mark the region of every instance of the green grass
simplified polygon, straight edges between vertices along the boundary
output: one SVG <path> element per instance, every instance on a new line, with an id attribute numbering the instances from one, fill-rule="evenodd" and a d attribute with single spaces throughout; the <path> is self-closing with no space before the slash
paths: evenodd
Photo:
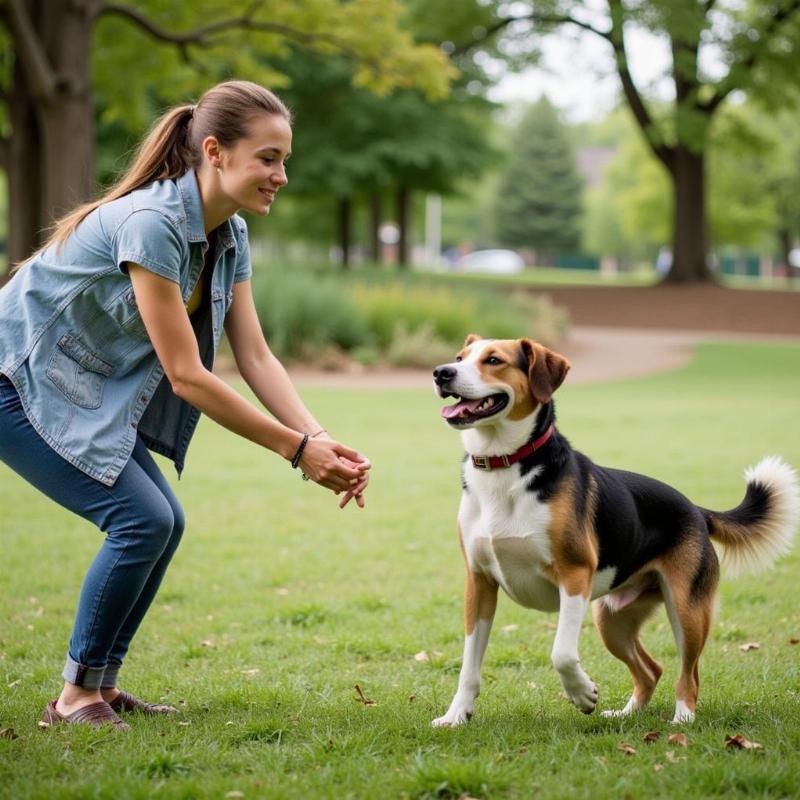
<path id="1" fill-rule="evenodd" d="M 697 722 L 688 729 L 688 749 L 668 744 L 677 654 L 663 612 L 646 627 L 643 640 L 667 669 L 652 706 L 638 718 L 620 721 L 582 715 L 564 700 L 549 660 L 555 617 L 525 610 L 502 598 L 484 671 L 484 687 L 473 723 L 458 730 L 432 730 L 428 722 L 445 710 L 455 688 L 461 655 L 461 560 L 453 525 L 459 496 L 459 440 L 438 418 L 439 401 L 429 392 L 307 390 L 304 397 L 330 430 L 370 455 L 376 465 L 366 511 L 337 511 L 334 497 L 302 481 L 285 463 L 203 421 L 178 490 L 190 520 L 186 537 L 126 665 L 123 686 L 150 699 L 164 698 L 182 707 L 181 719 L 135 719 L 127 737 L 76 729 L 37 730 L 36 721 L 45 701 L 54 695 L 79 584 L 100 538 L 89 525 L 54 506 L 0 466 L 0 728 L 13 728 L 19 738 L 0 738 L 0 798 L 222 798 L 233 791 L 249 798 L 604 798 L 789 797 L 798 795 L 796 757 L 800 744 L 800 646 L 787 643 L 800 635 L 797 550 L 764 576 L 723 581 L 719 612 L 701 662 L 701 691 Z M 800 466 L 800 347 L 704 345 L 690 367 L 644 380 L 560 389 L 560 428 L 597 462 L 642 471 L 672 483 L 702 505 L 720 509 L 734 505 L 743 494 L 742 470 L 774 451 Z M 587 620 L 581 644 L 582 662 L 601 689 L 600 709 L 622 706 L 630 691 L 627 669 L 607 653 Z M 737 732 L 764 745 L 764 752 L 726 751 L 724 737 Z M 355 683 L 378 705 L 366 706 L 356 700 Z M 646 745 L 641 738 L 649 730 L 661 731 L 660 741 Z M 639 751 L 628 757 L 616 748 L 624 739 Z M 757 640 L 762 648 L 744 654 L 739 646 Z"/>

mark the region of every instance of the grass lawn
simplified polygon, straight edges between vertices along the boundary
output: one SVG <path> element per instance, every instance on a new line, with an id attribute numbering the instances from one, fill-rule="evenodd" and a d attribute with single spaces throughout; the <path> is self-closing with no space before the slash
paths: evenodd
<path id="1" fill-rule="evenodd" d="M 162 698 L 183 708 L 179 719 L 135 719 L 129 736 L 78 729 L 36 729 L 40 709 L 55 692 L 80 581 L 100 539 L 87 524 L 49 503 L 0 466 L 0 728 L 13 728 L 17 738 L 0 737 L 0 798 L 451 798 L 796 797 L 800 792 L 800 644 L 800 607 L 796 593 L 800 556 L 797 549 L 769 573 L 722 583 L 719 613 L 703 656 L 697 723 L 686 728 L 688 748 L 669 743 L 677 653 L 663 611 L 645 628 L 644 641 L 666 670 L 651 707 L 627 721 L 582 715 L 561 697 L 557 676 L 548 664 L 556 617 L 523 610 L 502 597 L 484 671 L 484 689 L 471 725 L 455 730 L 432 730 L 429 721 L 445 711 L 456 685 L 462 646 L 462 564 L 453 524 L 460 490 L 458 437 L 438 418 L 439 400 L 424 391 L 307 390 L 304 395 L 319 417 L 339 438 L 362 448 L 376 464 L 367 509 L 338 511 L 334 497 L 302 481 L 285 463 L 203 421 L 177 492 L 187 509 L 188 533 L 125 667 L 122 686 L 153 700 Z M 642 471 L 672 483 L 701 505 L 721 509 L 736 505 L 743 493 L 742 469 L 773 452 L 800 466 L 800 346 L 703 345 L 690 367 L 650 379 L 560 389 L 559 427 L 597 462 Z M 623 706 L 630 692 L 627 669 L 606 652 L 588 619 L 581 645 L 582 662 L 601 690 L 599 710 Z M 725 736 L 738 733 L 763 745 L 762 751 L 726 750 Z M 638 751 L 631 756 L 617 749 L 624 740 Z M 661 732 L 655 744 L 642 741 L 647 731 Z M 358 702 L 355 684 L 375 705 Z M 744 653 L 740 645 L 753 641 L 761 647 Z"/>

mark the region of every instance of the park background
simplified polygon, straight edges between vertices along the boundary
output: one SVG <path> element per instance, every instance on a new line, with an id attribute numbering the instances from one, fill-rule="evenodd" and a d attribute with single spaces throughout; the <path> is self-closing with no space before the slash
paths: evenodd
<path id="1" fill-rule="evenodd" d="M 89 529 L 0 469 L 0 797 L 492 797 L 797 796 L 799 614 L 793 596 L 796 553 L 765 576 L 723 582 L 720 611 L 701 664 L 701 705 L 686 748 L 668 742 L 676 651 L 662 613 L 646 630 L 644 640 L 667 669 L 651 709 L 634 720 L 583 718 L 562 699 L 549 659 L 554 619 L 501 602 L 476 719 L 463 731 L 431 731 L 428 722 L 444 710 L 455 687 L 461 654 L 461 563 L 454 532 L 460 446 L 441 421 L 427 375 L 472 331 L 494 336 L 532 336 L 571 356 L 574 370 L 559 394 L 560 425 L 576 446 L 599 462 L 645 472 L 673 484 L 703 506 L 728 509 L 741 499 L 743 469 L 772 451 L 800 465 L 800 261 L 800 136 L 798 132 L 800 1 L 668 0 L 507 3 L 490 0 L 303 0 L 290 4 L 6 0 L 0 3 L 0 277 L 31 252 L 54 217 L 114 180 L 147 127 L 169 104 L 195 101 L 206 87 L 230 77 L 253 79 L 277 90 L 293 110 L 296 128 L 288 184 L 267 219 L 249 217 L 258 307 L 269 342 L 291 367 L 305 399 L 334 435 L 363 449 L 376 465 L 365 512 L 344 511 L 279 463 L 207 422 L 201 425 L 179 493 L 191 527 L 126 668 L 129 688 L 180 704 L 181 721 L 139 720 L 127 741 L 81 730 L 37 731 L 37 711 L 53 693 L 79 582 L 98 543 Z M 601 688 L 601 709 L 625 703 L 628 671 L 605 652 L 587 621 L 581 656 Z M 508 274 L 470 267 L 469 253 L 498 248 L 516 252 L 525 268 Z M 758 751 L 732 751 L 724 740 L 737 733 L 763 745 Z M 223 351 L 217 368 L 243 392 Z"/>

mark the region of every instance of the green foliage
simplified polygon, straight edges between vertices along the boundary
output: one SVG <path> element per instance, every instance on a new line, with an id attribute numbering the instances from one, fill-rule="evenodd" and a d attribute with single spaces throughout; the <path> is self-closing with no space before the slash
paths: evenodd
<path id="1" fill-rule="evenodd" d="M 273 350 L 281 356 L 298 357 L 315 348 L 332 344 L 346 351 L 370 342 L 370 331 L 358 305 L 335 278 L 321 276 L 308 271 L 276 268 L 260 271 L 255 268 L 254 294 L 264 332 Z"/>
<path id="2" fill-rule="evenodd" d="M 583 229 L 585 246 L 589 252 L 600 256 L 612 254 L 633 260 L 652 260 L 659 247 L 669 243 L 672 218 L 672 191 L 666 171 L 651 153 L 629 116 L 615 115 L 617 151 L 605 168 L 602 181 L 586 191 L 586 215 Z"/>
<path id="3" fill-rule="evenodd" d="M 461 344 L 468 333 L 475 331 L 487 337 L 510 338 L 527 335 L 546 343 L 559 341 L 566 331 L 567 316 L 547 299 L 520 292 L 487 291 L 479 288 L 447 286 L 423 279 L 371 279 L 298 269 L 255 268 L 254 295 L 265 335 L 273 350 L 281 356 L 291 358 L 308 358 L 330 345 L 351 353 L 365 363 L 374 362 L 373 347 L 394 363 L 410 366 L 427 365 L 436 360 L 431 354 L 444 357 Z"/>
<path id="4" fill-rule="evenodd" d="M 582 211 L 582 187 L 569 139 L 552 105 L 544 96 L 526 114 L 520 124 L 512 143 L 512 155 L 499 189 L 496 210 L 496 228 L 499 241 L 510 246 L 552 252 L 577 250 L 579 241 L 580 219 Z"/>
<path id="5" fill-rule="evenodd" d="M 784 226 L 800 233 L 800 195 L 796 190 L 800 176 L 800 141 L 794 114 L 789 111 L 769 117 L 754 101 L 736 106 L 726 107 L 716 116 L 710 137 L 708 155 L 708 202 L 712 242 L 715 247 L 734 245 L 769 251 L 775 247 L 775 234 Z M 613 254 L 634 259 L 652 259 L 660 246 L 669 245 L 672 215 L 672 191 L 666 171 L 645 145 L 641 135 L 628 114 L 616 112 L 606 120 L 580 132 L 584 140 L 616 141 L 617 153 L 607 165 L 602 182 L 587 191 L 584 243 L 588 251 L 600 255 Z"/>
<path id="6" fill-rule="evenodd" d="M 303 0 L 266 7 L 243 0 L 206 0 L 190 4 L 175 4 L 166 0 L 143 0 L 137 4 L 137 12 L 165 31 L 185 33 L 211 27 L 225 20 L 250 18 L 249 25 L 221 27 L 198 43 L 189 42 L 182 48 L 163 42 L 156 43 L 148 33 L 122 14 L 104 13 L 98 17 L 93 54 L 93 82 L 106 98 L 105 120 L 120 122 L 138 133 L 153 117 L 154 108 L 195 98 L 213 83 L 232 77 L 245 78 L 279 89 L 288 83 L 280 65 L 291 53 L 292 44 L 302 45 L 307 51 L 330 55 L 348 53 L 353 59 L 352 77 L 356 83 L 383 95 L 398 87 L 416 86 L 430 98 L 443 98 L 455 73 L 442 52 L 428 44 L 415 44 L 405 21 L 406 11 L 398 0 Z M 120 76 L 125 75 L 125 91 L 120 91 Z"/>
<path id="7" fill-rule="evenodd" d="M 456 686 L 462 650 L 463 564 L 455 536 L 461 448 L 459 438 L 437 415 L 441 403 L 427 387 L 392 390 L 300 388 L 310 408 L 335 436 L 368 454 L 374 465 L 365 511 L 338 511 L 333 494 L 301 481 L 285 462 L 207 421 L 200 424 L 182 480 L 158 457 L 188 514 L 189 529 L 123 668 L 124 687 L 147 699 L 170 701 L 182 710 L 177 718 L 130 717 L 133 732 L 123 737 L 63 726 L 39 731 L 35 719 L 60 686 L 59 672 L 81 580 L 101 540 L 92 527 L 38 493 L 8 469 L 0 466 L 3 566 L 0 575 L 0 729 L 12 729 L 18 738 L 0 737 L 0 796 L 17 800 L 61 798 L 208 800 L 230 797 L 327 800 L 462 796 L 494 800 L 662 798 L 791 798 L 797 794 L 796 754 L 800 748 L 798 645 L 788 644 L 800 631 L 796 587 L 800 553 L 797 548 L 766 574 L 721 580 L 721 600 L 700 665 L 698 721 L 686 731 L 687 749 L 668 743 L 678 657 L 667 618 L 661 609 L 643 628 L 643 643 L 665 670 L 649 710 L 628 720 L 582 715 L 565 701 L 549 661 L 555 616 L 523 609 L 502 596 L 484 666 L 485 681 L 472 723 L 460 730 L 433 730 L 429 721 L 444 712 Z M 731 508 L 743 497 L 742 469 L 772 451 L 800 466 L 800 426 L 796 425 L 800 378 L 800 348 L 794 346 L 702 345 L 695 362 L 682 370 L 646 379 L 575 387 L 568 379 L 557 395 L 560 429 L 596 462 L 641 471 L 668 482 L 706 508 Z M 580 642 L 581 663 L 600 687 L 600 711 L 624 704 L 632 688 L 627 669 L 607 652 L 587 619 Z M 331 613 L 319 626 L 286 625 L 280 618 L 313 606 Z M 725 749 L 724 736 L 739 733 L 765 746 L 757 753 Z M 206 658 L 184 661 L 183 646 L 212 639 Z M 364 706 L 354 692 L 356 682 L 376 706 Z M 623 739 L 637 748 L 633 757 L 616 750 Z M 756 640 L 762 648 L 743 654 L 738 644 Z M 757 435 L 740 435 L 742 419 L 756 427 Z M 662 735 L 653 745 L 641 741 L 653 729 Z M 422 649 L 433 656 L 429 663 L 413 659 Z"/>

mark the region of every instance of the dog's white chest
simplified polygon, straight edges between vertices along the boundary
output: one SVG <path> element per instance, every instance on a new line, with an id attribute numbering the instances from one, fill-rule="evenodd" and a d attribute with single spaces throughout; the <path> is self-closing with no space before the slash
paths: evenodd
<path id="1" fill-rule="evenodd" d="M 459 514 L 460 529 L 467 559 L 474 568 L 492 576 L 510 597 L 523 606 L 548 611 L 557 610 L 559 606 L 558 589 L 543 576 L 541 570 L 552 562 L 548 532 L 550 514 L 547 505 L 538 501 L 537 496 L 524 487 L 534 476 L 529 472 L 524 478 L 520 477 L 518 468 L 479 474 L 468 466 L 468 490 L 463 494 Z"/>

